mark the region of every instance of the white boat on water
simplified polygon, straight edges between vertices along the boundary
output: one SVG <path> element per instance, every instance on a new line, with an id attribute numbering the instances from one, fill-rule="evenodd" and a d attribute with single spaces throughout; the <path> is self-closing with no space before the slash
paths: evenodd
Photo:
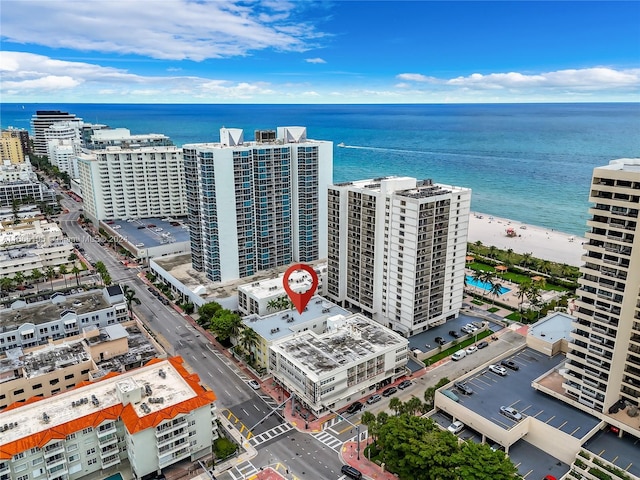
<path id="1" fill-rule="evenodd" d="M 343 148 L 345 147 L 345 143 L 343 142 L 339 142 L 341 143 L 337 144 L 337 146 Z"/>

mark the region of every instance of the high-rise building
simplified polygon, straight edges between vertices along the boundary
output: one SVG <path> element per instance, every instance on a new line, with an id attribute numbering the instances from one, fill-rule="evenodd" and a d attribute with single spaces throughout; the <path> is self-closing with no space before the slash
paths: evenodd
<path id="1" fill-rule="evenodd" d="M 34 134 L 34 153 L 40 156 L 44 156 L 48 155 L 47 146 L 47 140 L 45 133 L 50 126 L 58 122 L 71 122 L 75 124 L 80 128 L 82 124 L 82 119 L 73 114 L 56 110 L 46 111 L 36 111 L 31 120 L 32 131 Z"/>
<path id="2" fill-rule="evenodd" d="M 343 306 L 358 310 L 386 326 L 409 336 L 423 331 L 457 316 L 462 305 L 464 282 L 464 269 L 470 207 L 471 190 L 467 188 L 435 184 L 430 180 L 419 181 L 408 177 L 387 177 L 337 184 L 328 187 L 328 265 L 327 296 Z"/>
<path id="3" fill-rule="evenodd" d="M 0 161 L 4 162 L 8 161 L 13 164 L 16 164 L 24 162 L 25 156 L 22 141 L 24 137 L 19 132 L 27 133 L 27 144 L 28 142 L 28 134 L 26 131 L 10 130 L 3 130 L 0 139 Z"/>
<path id="4" fill-rule="evenodd" d="M 584 245 L 583 263 L 573 314 L 577 319 L 574 323 L 568 348 L 564 386 L 567 395 L 581 403 L 602 413 L 610 413 L 609 408 L 621 399 L 639 407 L 640 389 L 640 231 L 638 224 L 640 205 L 640 159 L 620 159 L 594 169 L 589 200 L 593 204 L 589 211 L 588 230 L 584 236 L 589 240 Z"/>
<path id="5" fill-rule="evenodd" d="M 10 126 L 6 129 L 2 131 L 2 137 L 5 138 L 7 137 L 18 138 L 21 146 L 22 157 L 27 156 L 31 153 L 31 147 L 29 139 L 29 133 L 27 130 L 15 128 Z"/>
<path id="6" fill-rule="evenodd" d="M 163 134 L 156 134 L 152 133 L 131 135 L 130 130 L 123 128 L 96 128 L 93 126 L 91 133 L 85 143 L 86 148 L 92 149 L 104 149 L 108 147 L 115 146 L 126 148 L 135 147 L 170 146 L 174 144 L 169 137 Z"/>
<path id="7" fill-rule="evenodd" d="M 250 276 L 260 271 L 297 262 L 310 262 L 326 257 L 326 191 L 332 180 L 333 168 L 333 142 L 308 139 L 305 127 L 278 127 L 276 131 L 256 131 L 256 141 L 245 143 L 242 130 L 222 128 L 220 132 L 220 143 L 193 144 L 183 145 L 191 239 L 192 265 L 195 270 L 203 272 L 213 281 L 226 281 Z"/>
<path id="8" fill-rule="evenodd" d="M 123 147 L 112 146 L 105 149 L 86 151 L 78 156 L 78 168 L 84 203 L 84 212 L 91 220 L 144 218 L 153 217 L 177 217 L 186 216 L 185 176 L 181 148 L 174 146 L 141 147 L 137 146 Z"/>

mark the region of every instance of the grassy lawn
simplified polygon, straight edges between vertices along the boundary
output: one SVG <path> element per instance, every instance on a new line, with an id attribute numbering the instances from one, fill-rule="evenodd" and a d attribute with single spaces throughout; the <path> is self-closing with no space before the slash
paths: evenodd
<path id="1" fill-rule="evenodd" d="M 424 360 L 425 365 L 429 365 L 438 361 L 452 354 L 461 349 L 465 348 L 470 345 L 476 342 L 474 335 L 470 338 L 462 341 L 435 355 L 429 358 Z M 492 335 L 492 331 L 488 329 L 477 334 L 477 340 L 479 340 L 491 335 Z"/>
<path id="2" fill-rule="evenodd" d="M 527 282 L 531 282 L 531 277 L 527 275 L 513 272 L 496 273 L 495 268 L 492 266 L 477 261 L 466 265 L 467 268 L 476 271 L 487 271 L 495 273 L 497 277 L 514 283 L 519 284 Z M 540 289 L 545 290 L 549 290 L 562 292 L 571 290 L 567 288 L 545 282 Z"/>
<path id="3" fill-rule="evenodd" d="M 470 302 L 476 305 L 481 305 L 485 304 L 481 301 L 476 299 L 475 299 Z"/>
<path id="4" fill-rule="evenodd" d="M 488 312 L 493 313 L 498 312 L 496 311 L 501 310 L 497 307 L 492 307 L 488 309 Z"/>

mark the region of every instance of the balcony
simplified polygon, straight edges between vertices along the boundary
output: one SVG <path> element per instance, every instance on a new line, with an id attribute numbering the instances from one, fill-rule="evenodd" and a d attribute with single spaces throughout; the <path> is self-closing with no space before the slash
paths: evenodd
<path id="1" fill-rule="evenodd" d="M 110 445 L 116 444 L 118 440 L 115 433 L 106 436 L 99 439 L 99 445 L 102 449 Z"/>
<path id="2" fill-rule="evenodd" d="M 55 456 L 57 454 L 64 453 L 65 451 L 64 445 L 61 441 L 51 445 L 46 446 L 44 449 L 44 455 L 46 460 L 49 457 Z"/>
<path id="3" fill-rule="evenodd" d="M 120 463 L 120 459 L 118 454 L 117 454 L 102 461 L 102 469 L 105 469 L 118 464 Z"/>
<path id="4" fill-rule="evenodd" d="M 110 447 L 101 449 L 100 456 L 103 461 L 109 457 L 115 454 L 119 454 L 119 447 L 116 445 Z"/>
<path id="5" fill-rule="evenodd" d="M 173 442 L 175 442 L 181 439 L 189 437 L 189 432 L 186 428 L 176 432 L 172 434 L 167 434 L 162 436 L 157 439 L 157 447 L 159 451 L 167 445 Z"/>
<path id="6" fill-rule="evenodd" d="M 169 456 L 159 458 L 159 468 L 163 468 L 179 461 L 190 456 L 190 448 L 188 443 L 184 447 L 179 450 L 175 451 Z"/>

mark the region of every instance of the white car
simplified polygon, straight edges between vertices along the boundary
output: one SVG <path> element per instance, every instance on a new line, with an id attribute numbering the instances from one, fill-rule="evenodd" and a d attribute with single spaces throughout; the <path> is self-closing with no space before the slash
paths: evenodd
<path id="1" fill-rule="evenodd" d="M 522 419 L 522 415 L 515 409 L 511 407 L 504 406 L 500 406 L 500 413 L 512 420 L 517 422 L 521 420 Z"/>
<path id="2" fill-rule="evenodd" d="M 475 345 L 471 345 L 466 349 L 466 353 L 469 355 L 475 353 L 477 351 L 477 347 Z"/>
<path id="3" fill-rule="evenodd" d="M 465 426 L 461 421 L 455 421 L 446 429 L 453 434 L 457 434 L 463 430 Z"/>
<path id="4" fill-rule="evenodd" d="M 248 385 L 255 390 L 259 390 L 260 388 L 260 384 L 255 380 L 250 380 L 249 382 L 248 380 Z"/>
<path id="5" fill-rule="evenodd" d="M 506 376 L 507 374 L 507 370 L 503 367 L 499 365 L 491 364 L 493 365 L 489 365 L 488 369 L 494 373 L 495 373 L 501 376 Z"/>

